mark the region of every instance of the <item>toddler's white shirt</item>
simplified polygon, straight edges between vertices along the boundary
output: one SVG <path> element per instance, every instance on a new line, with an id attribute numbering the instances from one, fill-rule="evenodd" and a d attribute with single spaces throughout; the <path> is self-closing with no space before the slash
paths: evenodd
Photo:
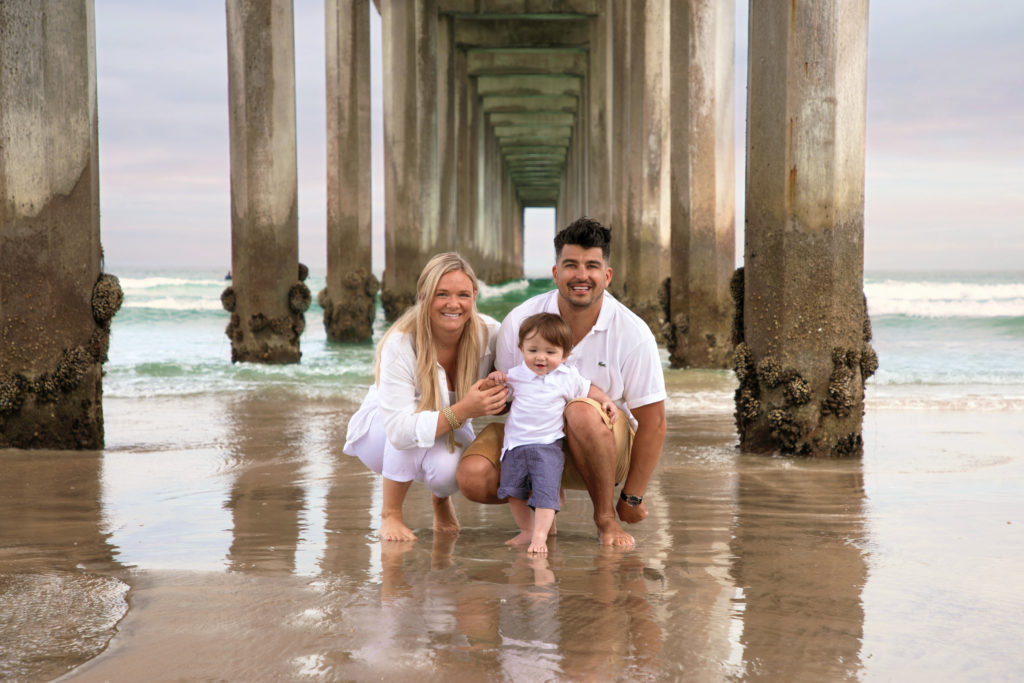
<path id="1" fill-rule="evenodd" d="M 512 391 L 512 404 L 505 426 L 503 454 L 507 450 L 523 444 L 549 444 L 564 436 L 564 409 L 569 400 L 588 396 L 591 383 L 574 368 L 563 363 L 546 375 L 539 375 L 526 366 L 525 361 L 507 371 L 507 379 Z"/>

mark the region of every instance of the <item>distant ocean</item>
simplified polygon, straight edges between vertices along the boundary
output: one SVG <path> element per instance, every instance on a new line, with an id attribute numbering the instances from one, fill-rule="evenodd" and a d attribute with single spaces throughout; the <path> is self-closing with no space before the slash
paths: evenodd
<path id="1" fill-rule="evenodd" d="M 868 409 L 894 410 L 1024 411 L 1024 273 L 959 273 L 877 272 L 866 275 L 865 288 L 880 368 L 867 387 Z M 104 395 L 124 398 L 256 392 L 274 389 L 309 397 L 344 397 L 359 402 L 372 377 L 373 343 L 347 344 L 328 342 L 322 323 L 322 310 L 315 302 L 317 292 L 324 286 L 324 274 L 312 272 L 307 282 L 314 296 L 301 340 L 302 361 L 295 365 L 230 364 L 230 343 L 224 333 L 229 317 L 220 305 L 220 295 L 227 284 L 222 273 L 198 270 L 145 270 L 109 268 L 120 280 L 125 296 L 123 307 L 114 319 Z M 552 286 L 550 279 L 517 281 L 482 288 L 479 309 L 499 319 L 519 302 Z M 732 371 L 713 371 L 700 395 L 672 397 L 673 410 L 732 411 Z M 378 303 L 375 341 L 387 326 Z"/>

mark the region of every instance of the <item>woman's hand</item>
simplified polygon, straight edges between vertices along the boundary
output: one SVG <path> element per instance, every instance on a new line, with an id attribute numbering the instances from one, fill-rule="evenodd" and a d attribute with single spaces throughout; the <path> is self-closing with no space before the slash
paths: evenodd
<path id="1" fill-rule="evenodd" d="M 495 415 L 501 413 L 505 408 L 507 393 L 506 387 L 502 384 L 498 384 L 489 378 L 485 378 L 474 383 L 467 394 L 453 406 L 461 420 L 486 415 Z"/>

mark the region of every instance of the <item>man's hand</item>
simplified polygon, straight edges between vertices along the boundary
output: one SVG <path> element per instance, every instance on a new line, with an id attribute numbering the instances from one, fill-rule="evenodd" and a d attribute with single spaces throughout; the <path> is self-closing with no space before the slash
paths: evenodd
<path id="1" fill-rule="evenodd" d="M 620 499 L 617 504 L 616 509 L 620 520 L 629 524 L 634 524 L 641 521 L 647 517 L 648 513 L 643 502 L 636 506 L 632 506 Z"/>
<path id="2" fill-rule="evenodd" d="M 602 401 L 602 408 L 609 417 L 613 426 L 618 416 L 619 411 L 616 405 L 611 400 L 606 398 L 606 399 Z"/>

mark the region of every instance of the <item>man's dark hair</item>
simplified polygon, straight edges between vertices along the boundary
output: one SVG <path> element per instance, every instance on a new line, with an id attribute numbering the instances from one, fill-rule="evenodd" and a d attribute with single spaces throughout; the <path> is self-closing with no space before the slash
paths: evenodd
<path id="1" fill-rule="evenodd" d="M 596 220 L 585 216 L 576 220 L 557 233 L 554 239 L 554 243 L 556 254 L 556 262 L 560 257 L 563 246 L 567 244 L 574 245 L 587 249 L 597 247 L 601 248 L 604 260 L 608 262 L 610 253 L 611 231 Z"/>

